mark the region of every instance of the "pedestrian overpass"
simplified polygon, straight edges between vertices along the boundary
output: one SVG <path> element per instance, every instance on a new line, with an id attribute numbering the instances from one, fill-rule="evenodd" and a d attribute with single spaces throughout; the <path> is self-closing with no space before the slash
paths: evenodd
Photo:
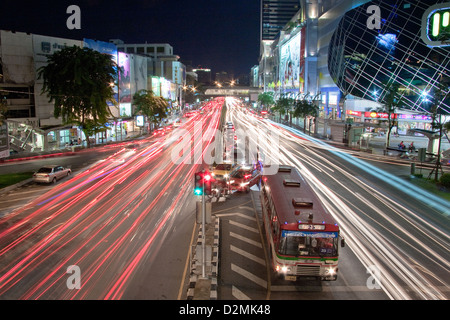
<path id="1" fill-rule="evenodd" d="M 221 96 L 224 97 L 230 96 L 240 98 L 244 100 L 248 97 L 248 101 L 258 101 L 258 95 L 262 93 L 264 89 L 253 87 L 242 87 L 238 86 L 230 87 L 219 87 L 215 86 L 213 87 L 205 87 L 205 96 L 209 98 L 210 97 L 212 98 Z"/>

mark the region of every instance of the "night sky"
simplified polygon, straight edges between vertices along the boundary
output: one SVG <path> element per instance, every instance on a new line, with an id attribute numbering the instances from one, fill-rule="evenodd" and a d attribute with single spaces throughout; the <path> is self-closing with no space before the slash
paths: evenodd
<path id="1" fill-rule="evenodd" d="M 21 0 L 0 0 L 0 29 L 24 32 L 80 40 L 87 38 L 105 41 L 112 39 L 121 39 L 126 43 L 169 43 L 182 61 L 192 61 L 192 65 L 211 68 L 213 72 L 225 71 L 237 75 L 250 73 L 250 68 L 258 63 L 259 49 L 259 10 L 260 0 L 254 0 L 125 0 L 121 1 L 91 0 L 80 1 L 74 0 L 25 1 Z M 70 15 L 66 13 L 67 7 L 74 4 L 81 8 L 81 30 L 68 30 L 66 22 Z"/>

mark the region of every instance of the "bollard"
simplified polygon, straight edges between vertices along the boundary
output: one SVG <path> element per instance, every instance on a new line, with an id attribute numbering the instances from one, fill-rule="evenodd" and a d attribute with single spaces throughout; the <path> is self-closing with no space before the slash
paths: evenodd
<path id="1" fill-rule="evenodd" d="M 415 169 L 416 165 L 415 167 L 416 164 L 415 163 L 411 163 L 411 175 L 415 175 Z"/>

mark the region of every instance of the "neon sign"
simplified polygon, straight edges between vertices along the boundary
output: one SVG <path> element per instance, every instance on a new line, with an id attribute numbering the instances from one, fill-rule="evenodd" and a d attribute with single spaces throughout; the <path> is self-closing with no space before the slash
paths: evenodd
<path id="1" fill-rule="evenodd" d="M 450 2 L 446 2 L 448 3 L 443 3 L 434 5 L 427 9 L 424 14 L 422 18 L 422 28 L 421 32 L 423 41 L 429 46 L 435 47 L 436 46 L 450 46 Z"/>

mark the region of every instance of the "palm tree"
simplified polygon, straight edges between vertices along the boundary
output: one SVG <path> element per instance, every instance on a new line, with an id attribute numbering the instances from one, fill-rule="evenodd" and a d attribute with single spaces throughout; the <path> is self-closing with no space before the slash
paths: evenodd
<path id="1" fill-rule="evenodd" d="M 443 111 L 440 106 L 444 100 L 446 100 L 449 94 L 448 84 L 444 83 L 441 76 L 440 82 L 436 84 L 438 85 L 434 91 L 434 94 L 432 98 L 432 105 L 431 109 L 432 115 L 432 128 L 435 130 L 439 130 L 439 138 L 437 155 L 436 164 L 435 168 L 430 172 L 430 177 L 434 170 L 435 176 L 435 181 L 438 181 L 439 168 L 442 173 L 441 160 L 441 142 L 444 131 L 448 123 L 443 125 L 441 116 Z"/>
<path id="2" fill-rule="evenodd" d="M 164 117 L 165 119 L 168 109 L 168 101 L 162 97 L 154 95 L 153 91 L 149 90 L 140 90 L 134 94 L 133 99 L 133 104 L 136 108 L 135 110 L 135 114 L 141 114 L 147 116 L 148 120 L 153 123 L 157 123 L 161 122 Z"/>
<path id="3" fill-rule="evenodd" d="M 107 102 L 115 103 L 113 89 L 110 84 L 114 81 L 118 71 L 110 55 L 101 53 L 88 48 L 74 46 L 61 49 L 48 57 L 48 64 L 38 69 L 38 78 L 44 80 L 42 92 L 47 94 L 50 102 L 54 101 L 54 118 L 62 117 L 63 122 L 67 124 L 75 124 L 81 127 L 86 137 L 88 147 L 90 147 L 89 135 L 105 129 L 105 125 L 111 113 Z"/>
<path id="4" fill-rule="evenodd" d="M 383 84 L 383 90 L 385 93 L 384 97 L 382 97 L 381 101 L 384 105 L 377 111 L 387 113 L 388 129 L 386 136 L 386 148 L 390 147 L 390 134 L 394 125 L 397 124 L 393 117 L 395 110 L 403 104 L 404 100 L 403 96 L 399 93 L 399 89 L 400 85 L 398 83 L 388 82 L 387 84 Z"/>

